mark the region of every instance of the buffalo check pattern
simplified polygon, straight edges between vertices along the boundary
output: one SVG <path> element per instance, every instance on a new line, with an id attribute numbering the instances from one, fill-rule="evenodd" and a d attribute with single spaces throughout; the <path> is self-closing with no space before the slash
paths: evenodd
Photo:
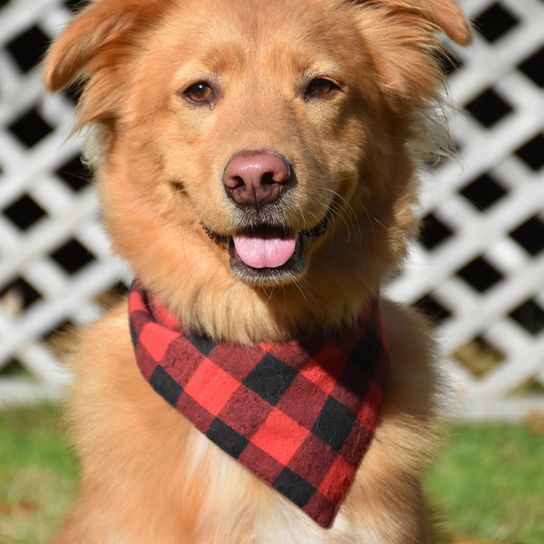
<path id="1" fill-rule="evenodd" d="M 138 366 L 143 376 L 161 397 L 191 421 L 193 425 L 227 453 L 299 507 L 322 527 L 330 527 L 341 503 L 370 444 L 375 429 L 390 364 L 389 352 L 377 298 L 366 308 L 356 327 L 331 333 L 310 336 L 281 343 L 259 343 L 249 346 L 212 342 L 208 338 L 187 332 L 162 302 L 135 282 L 129 295 L 130 327 Z"/>

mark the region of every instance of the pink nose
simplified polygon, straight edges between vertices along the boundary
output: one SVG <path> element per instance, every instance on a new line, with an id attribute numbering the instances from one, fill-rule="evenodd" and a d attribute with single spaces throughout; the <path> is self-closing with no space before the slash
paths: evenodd
<path id="1" fill-rule="evenodd" d="M 232 157 L 227 165 L 223 177 L 223 181 L 227 195 L 238 205 L 244 207 L 252 207 L 259 209 L 264 205 L 276 202 L 290 181 L 291 171 L 289 164 L 283 159 L 275 154 L 264 152 L 243 152 Z"/>

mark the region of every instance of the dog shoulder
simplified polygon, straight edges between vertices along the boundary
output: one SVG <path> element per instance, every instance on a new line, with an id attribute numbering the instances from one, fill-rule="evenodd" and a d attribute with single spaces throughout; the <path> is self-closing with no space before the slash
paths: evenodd
<path id="1" fill-rule="evenodd" d="M 106 387 L 111 381 L 116 379 L 125 368 L 134 361 L 130 337 L 126 306 L 126 302 L 124 301 L 115 306 L 98 320 L 89 326 L 76 330 L 66 346 L 65 358 L 70 369 L 75 377 L 76 387 L 79 381 L 84 380 L 84 388 L 101 386 Z"/>
<path id="2" fill-rule="evenodd" d="M 136 363 L 130 335 L 126 306 L 126 302 L 118 305 L 94 324 L 77 333 L 67 358 L 74 377 L 69 396 L 69 413 L 78 446 L 82 449 L 88 444 L 90 453 L 100 450 L 102 445 L 110 451 L 124 451 L 128 436 L 140 436 L 144 441 L 147 436 L 156 440 L 158 435 L 169 435 L 168 426 L 178 422 L 177 412 L 170 407 L 156 394 L 142 376 Z M 151 427 L 154 433 L 142 432 Z M 97 452 L 98 457 L 106 452 Z"/>
<path id="3" fill-rule="evenodd" d="M 436 363 L 437 357 L 437 350 L 434 339 L 431 325 L 428 321 L 420 312 L 413 308 L 387 299 L 382 299 L 381 305 L 385 328 L 390 348 L 392 366 L 390 384 L 393 389 L 397 389 L 401 385 L 413 387 L 417 390 L 417 404 L 421 406 L 421 389 L 426 391 L 425 398 L 433 396 L 436 387 L 440 388 L 440 383 L 438 367 Z M 429 407 L 425 406 L 425 410 Z"/>
<path id="4" fill-rule="evenodd" d="M 430 524 L 426 523 L 426 509 L 421 486 L 421 475 L 426 465 L 434 454 L 439 442 L 437 408 L 441 389 L 430 331 L 425 319 L 414 310 L 387 300 L 382 300 L 382 311 L 391 353 L 391 370 L 376 432 L 369 450 L 362 463 L 355 483 L 346 502 L 345 516 L 353 524 L 364 524 L 367 534 L 381 535 L 377 542 L 386 535 L 385 541 L 420 544 L 436 540 L 428 531 Z"/>
<path id="5" fill-rule="evenodd" d="M 380 425 L 377 434 L 391 432 L 392 436 L 387 437 L 397 443 L 405 435 L 407 443 L 404 450 L 417 450 L 416 458 L 426 459 L 435 440 L 435 429 L 437 425 L 437 415 L 441 400 L 445 392 L 445 379 L 441 371 L 430 325 L 424 317 L 414 309 L 383 299 L 382 305 L 385 327 L 390 346 L 391 358 L 391 372 L 387 386 Z"/>

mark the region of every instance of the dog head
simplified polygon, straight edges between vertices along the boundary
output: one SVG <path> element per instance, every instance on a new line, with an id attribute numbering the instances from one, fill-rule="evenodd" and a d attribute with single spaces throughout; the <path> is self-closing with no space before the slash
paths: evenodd
<path id="1" fill-rule="evenodd" d="M 101 126 L 103 160 L 97 171 L 106 222 L 114 244 L 146 284 L 165 295 L 189 322 L 204 299 L 219 307 L 237 304 L 236 296 L 257 296 L 268 309 L 284 296 L 302 297 L 300 307 L 307 307 L 309 297 L 314 313 L 325 303 L 332 321 L 357 312 L 363 299 L 401 258 L 407 233 L 415 231 L 412 212 L 414 165 L 407 146 L 442 81 L 434 53 L 438 46 L 435 31 L 442 30 L 460 44 L 470 39 L 469 26 L 452 0 L 270 0 L 100 0 L 84 10 L 63 33 L 49 52 L 45 70 L 45 86 L 55 91 L 76 80 L 85 82 L 79 109 L 79 125 L 95 124 Z"/>

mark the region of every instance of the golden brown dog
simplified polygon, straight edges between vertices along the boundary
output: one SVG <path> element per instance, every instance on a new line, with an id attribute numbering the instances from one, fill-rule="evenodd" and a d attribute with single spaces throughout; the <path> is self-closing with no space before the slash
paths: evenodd
<path id="1" fill-rule="evenodd" d="M 317 328 L 333 328 L 355 322 L 362 308 L 403 258 L 406 240 L 417 232 L 413 211 L 416 167 L 412 144 L 423 137 L 428 110 L 443 82 L 436 58 L 439 30 L 461 45 L 471 38 L 468 24 L 452 0 L 99 0 L 84 10 L 54 44 L 46 60 L 45 85 L 55 91 L 78 79 L 86 84 L 79 108 L 79 125 L 97 125 L 100 136 L 99 160 L 95 167 L 106 224 L 116 251 L 128 261 L 141 283 L 167 303 L 188 330 L 230 343 L 283 342 Z M 392 367 L 375 436 L 331 528 L 323 529 L 294 505 L 219 449 L 149 388 L 135 364 L 124 303 L 79 336 L 70 358 L 75 376 L 71 407 L 77 447 L 82 463 L 82 483 L 77 503 L 57 541 L 66 544 L 178 544 L 303 543 L 421 544 L 435 542 L 422 497 L 421 474 L 433 446 L 434 407 L 438 382 L 423 321 L 412 311 L 382 299 L 381 305 L 391 350 Z"/>

